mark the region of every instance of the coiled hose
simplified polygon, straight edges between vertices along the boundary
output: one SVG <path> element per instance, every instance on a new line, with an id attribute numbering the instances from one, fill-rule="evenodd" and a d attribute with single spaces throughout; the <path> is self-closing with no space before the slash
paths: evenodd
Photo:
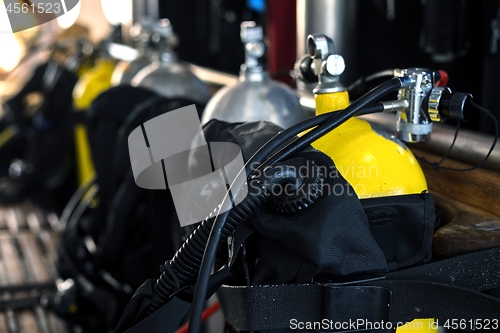
<path id="1" fill-rule="evenodd" d="M 149 314 L 159 309 L 180 286 L 185 286 L 195 282 L 201 267 L 206 248 L 214 226 L 221 225 L 220 234 L 213 238 L 213 244 L 219 244 L 227 238 L 243 222 L 268 200 L 267 192 L 261 183 L 248 186 L 249 192 L 245 200 L 229 212 L 225 212 L 218 216 L 219 222 L 211 217 L 204 221 L 198 227 L 184 243 L 172 260 L 165 263 L 165 270 L 157 281 L 153 292 Z M 395 78 L 383 84 L 358 100 L 342 112 L 332 115 L 312 131 L 291 143 L 277 152 L 262 165 L 262 170 L 266 166 L 278 162 L 302 149 L 311 142 L 322 136 L 353 116 L 385 94 L 393 90 L 398 89 L 404 84 L 408 84 L 407 79 Z M 259 182 L 256 178 L 251 178 L 251 182 Z M 209 257 L 214 258 L 213 253 L 209 251 Z M 197 326 L 193 321 L 191 329 Z M 263 147 L 262 152 L 270 153 Z M 212 259 L 208 260 L 211 268 Z M 260 151 L 255 155 L 261 155 Z"/>
<path id="2" fill-rule="evenodd" d="M 201 223 L 184 243 L 171 260 L 165 263 L 166 268 L 157 281 L 153 292 L 149 314 L 159 309 L 178 288 L 195 282 L 197 277 L 208 239 L 215 220 L 211 217 Z M 267 202 L 269 198 L 268 193 L 262 183 L 256 179 L 251 179 L 252 185 L 247 187 L 249 192 L 246 198 L 231 210 L 222 233 L 221 242 L 225 241 L 237 228 Z"/>

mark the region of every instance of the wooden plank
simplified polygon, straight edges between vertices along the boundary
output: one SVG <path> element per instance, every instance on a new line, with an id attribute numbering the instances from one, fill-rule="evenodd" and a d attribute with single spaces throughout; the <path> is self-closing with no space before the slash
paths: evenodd
<path id="1" fill-rule="evenodd" d="M 31 233 L 36 234 L 38 234 L 41 230 L 42 229 L 41 224 L 39 218 L 34 211 L 30 209 L 25 213 L 26 222 Z"/>
<path id="2" fill-rule="evenodd" d="M 20 229 L 24 230 L 28 229 L 28 226 L 26 218 L 26 212 L 23 208 L 23 206 L 25 205 L 21 204 L 12 207 L 16 219 Z"/>
<path id="3" fill-rule="evenodd" d="M 4 312 L 0 312 L 0 332 L 4 332 L 13 333 L 17 331 L 17 325 L 14 314 L 13 310 L 8 310 Z M 3 261 L 0 256 L 0 285 L 7 285 L 8 281 L 6 279 L 6 271 L 5 266 Z M 11 299 L 11 295 L 5 293 L 0 296 L 0 301 L 7 301 Z"/>
<path id="4" fill-rule="evenodd" d="M 57 249 L 59 238 L 58 234 L 44 230 L 37 235 L 40 242 L 44 250 L 48 268 L 52 278 L 55 279 L 57 276 L 55 267 L 57 258 Z"/>
<path id="5" fill-rule="evenodd" d="M 49 233 L 45 230 L 43 230 L 35 236 L 35 240 L 37 243 L 41 258 L 44 262 L 44 266 L 46 269 L 51 280 L 56 280 L 57 276 L 55 265 L 56 265 L 56 259 L 55 250 L 51 248 L 50 249 L 51 245 L 45 245 L 44 239 L 50 240 Z"/>
<path id="6" fill-rule="evenodd" d="M 0 246 L 1 256 L 3 261 L 5 265 L 7 277 L 7 282 L 11 284 L 25 282 L 23 277 L 22 266 L 20 265 L 21 261 L 18 252 L 14 243 L 14 237 L 4 234 L 0 234 Z"/>
<path id="7" fill-rule="evenodd" d="M 53 238 L 57 238 L 57 235 L 51 231 L 43 230 L 37 235 L 33 235 L 23 234 L 19 236 L 23 249 L 25 249 L 29 265 L 36 270 L 36 281 L 39 282 L 54 281 L 57 276 L 55 266 L 55 248 Z M 43 332 L 64 333 L 69 332 L 63 320 L 56 316 L 53 312 L 47 311 L 39 307 L 35 309 L 39 323 L 40 331 Z"/>
<path id="8" fill-rule="evenodd" d="M 26 221 L 28 225 L 30 232 L 34 234 L 38 234 L 42 229 L 39 221 L 38 218 L 35 213 L 31 212 L 29 213 L 28 213 L 26 217 Z"/>
<path id="9" fill-rule="evenodd" d="M 440 193 L 460 203 L 477 208 L 493 215 L 500 215 L 500 173 L 480 168 L 472 171 L 462 172 L 440 169 L 434 170 L 429 164 L 421 164 L 426 177 L 430 192 Z M 416 156 L 423 157 L 430 161 L 438 161 L 441 157 L 437 155 L 413 148 L 412 150 Z M 460 169 L 464 169 L 470 167 L 470 165 L 450 159 L 446 159 L 442 166 Z"/>
<path id="10" fill-rule="evenodd" d="M 55 281 L 57 276 L 55 264 L 58 235 L 54 230 L 58 230 L 59 222 L 55 215 L 47 218 L 44 213 L 30 202 L 25 202 L 19 205 L 11 205 L 0 207 L 0 285 L 19 285 L 24 283 L 45 282 Z M 34 306 L 34 308 L 16 312 L 9 310 L 0 313 L 0 333 L 66 333 L 70 331 L 64 322 L 52 312 L 39 306 Z M 3 301 L 31 296 L 39 296 L 37 291 L 18 293 L 14 295 L 7 293 L 0 295 L 0 299 Z"/>
<path id="11" fill-rule="evenodd" d="M 42 209 L 34 205 L 30 202 L 26 202 L 26 211 L 27 211 L 35 217 L 38 224 L 41 229 L 49 229 L 52 227 L 49 223 L 45 213 L 42 210 Z M 28 224 L 31 229 L 31 225 L 29 223 L 30 221 L 28 220 Z"/>
<path id="12" fill-rule="evenodd" d="M 46 213 L 40 210 L 42 209 L 35 207 L 34 206 L 33 211 L 37 218 L 39 222 L 41 228 L 44 229 L 48 230 L 51 229 L 51 226 L 48 221 L 46 215 Z"/>
<path id="13" fill-rule="evenodd" d="M 31 234 L 26 233 L 22 233 L 18 235 L 19 242 L 24 254 L 23 259 L 24 265 L 28 268 L 25 270 L 27 273 L 26 279 L 35 282 L 46 282 L 50 281 L 52 277 L 48 273 L 43 260 L 41 256 L 41 252 L 39 248 L 36 240 L 36 236 Z"/>
<path id="14" fill-rule="evenodd" d="M 49 324 L 52 329 L 53 333 L 66 333 L 70 331 L 64 321 L 58 317 L 53 313 L 49 313 L 48 318 L 49 320 Z"/>
<path id="15" fill-rule="evenodd" d="M 430 164 L 421 164 L 427 180 L 429 191 L 435 195 L 438 213 L 444 224 L 434 235 L 433 244 L 433 252 L 436 258 L 445 258 L 490 248 L 500 246 L 500 173 L 480 168 L 464 172 L 439 168 L 435 171 Z M 448 159 L 440 166 L 463 170 L 471 167 L 471 165 L 453 160 Z M 429 161 L 439 161 L 442 157 L 431 153 L 416 149 L 412 149 L 416 156 L 423 157 Z"/>
<path id="16" fill-rule="evenodd" d="M 58 236 L 55 232 L 51 231 L 52 227 L 36 207 L 30 206 L 27 211 L 31 212 L 27 216 L 29 228 L 32 233 L 35 233 L 33 242 L 36 243 L 36 247 L 31 243 L 26 245 L 31 249 L 30 254 L 32 265 L 38 266 L 41 265 L 44 267 L 44 277 L 52 281 L 57 278 L 56 267 L 55 268 Z M 37 308 L 36 312 L 42 332 L 66 333 L 68 330 L 64 321 L 52 312 Z M 39 250 L 39 256 L 32 256 L 34 249 Z"/>
<path id="17" fill-rule="evenodd" d="M 24 254 L 23 261 L 26 268 L 25 272 L 27 272 L 24 277 L 33 282 L 50 282 L 51 278 L 45 266 L 45 263 L 41 255 L 41 252 L 35 235 L 26 233 L 21 233 L 18 237 L 21 248 Z M 40 333 L 50 333 L 51 329 L 49 328 L 48 319 L 44 309 L 40 306 L 36 306 L 34 309 Z M 36 292 L 31 294 L 35 296 L 39 296 Z"/>
<path id="18" fill-rule="evenodd" d="M 37 324 L 38 326 L 39 332 L 44 333 L 52 333 L 53 329 L 50 327 L 48 314 L 46 310 L 39 305 L 34 308 L 35 316 L 37 320 Z"/>
<path id="19" fill-rule="evenodd" d="M 10 284 L 21 284 L 24 282 L 32 282 L 25 278 L 22 265 L 22 259 L 15 243 L 15 238 L 11 237 L 6 237 L 2 235 L 0 238 L 0 249 L 2 261 L 5 265 L 6 280 Z M 26 333 L 39 333 L 35 316 L 33 312 L 29 310 L 25 310 L 15 314 L 17 320 L 18 330 L 13 332 Z M 18 297 L 25 297 L 29 295 L 20 293 Z"/>
<path id="20" fill-rule="evenodd" d="M 440 194 L 434 193 L 439 215 L 445 225 L 438 229 L 434 235 L 433 242 L 433 253 L 438 259 L 446 258 L 496 247 L 500 246 L 500 219 L 484 211 L 468 205 L 463 204 Z"/>
<path id="21" fill-rule="evenodd" d="M 19 231 L 19 226 L 16 215 L 14 211 L 11 207 L 10 207 L 5 210 L 4 214 L 6 221 L 6 225 L 11 234 L 17 234 Z"/>
<path id="22" fill-rule="evenodd" d="M 61 231 L 61 226 L 58 218 L 56 214 L 52 212 L 46 215 L 47 222 L 48 222 L 52 229 L 52 230 L 57 231 Z"/>
<path id="23" fill-rule="evenodd" d="M 4 207 L 0 207 L 0 230 L 4 230 L 7 229 L 5 214 L 5 209 Z"/>

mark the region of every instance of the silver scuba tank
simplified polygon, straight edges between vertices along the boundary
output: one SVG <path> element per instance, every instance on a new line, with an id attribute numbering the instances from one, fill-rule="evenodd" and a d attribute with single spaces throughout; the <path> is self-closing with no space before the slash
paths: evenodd
<path id="1" fill-rule="evenodd" d="M 307 118 L 306 114 L 293 90 L 285 84 L 271 80 L 267 71 L 262 68 L 260 60 L 264 55 L 265 47 L 262 27 L 256 26 L 255 22 L 242 22 L 241 27 L 241 39 L 245 46 L 245 63 L 241 67 L 239 82 L 231 86 L 224 87 L 215 94 L 207 105 L 202 117 L 202 124 L 206 123 L 212 119 L 234 122 L 268 120 L 284 128 L 288 127 Z"/>
<path id="2" fill-rule="evenodd" d="M 160 40 L 159 36 L 155 35 L 152 29 L 152 23 L 148 21 L 144 21 L 140 23 L 135 23 L 130 32 L 131 38 L 135 40 L 137 45 L 138 56 L 134 60 L 130 61 L 122 60 L 116 66 L 112 76 L 112 84 L 113 86 L 129 84 L 139 71 L 152 63 L 157 44 Z"/>
<path id="3" fill-rule="evenodd" d="M 173 47 L 177 44 L 177 38 L 168 19 L 162 19 L 154 29 L 155 34 L 165 42 L 158 42 L 158 50 L 153 56 L 153 61 L 151 64 L 139 71 L 133 79 L 130 85 L 148 88 L 166 98 L 184 97 L 188 97 L 192 100 L 201 103 L 207 103 L 211 96 L 209 87 L 192 73 L 187 65 L 179 60 L 173 51 Z"/>

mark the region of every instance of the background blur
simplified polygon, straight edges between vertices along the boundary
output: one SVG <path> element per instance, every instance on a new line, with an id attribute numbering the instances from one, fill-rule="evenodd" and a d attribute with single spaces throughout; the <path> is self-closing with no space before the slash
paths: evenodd
<path id="1" fill-rule="evenodd" d="M 293 67 L 294 60 L 303 53 L 306 34 L 311 32 L 324 33 L 332 37 L 336 44 L 337 50 L 346 60 L 346 71 L 341 78 L 347 86 L 358 77 L 389 68 L 424 67 L 446 70 L 450 77 L 449 86 L 456 91 L 471 92 L 476 100 L 499 116 L 500 98 L 500 57 L 496 46 L 500 35 L 498 26 L 500 2 L 496 0 L 441 0 L 435 1 L 413 0 L 317 0 L 313 2 L 316 11 L 311 11 L 311 2 L 306 0 L 190 0 L 183 1 L 165 0 L 159 2 L 158 17 L 170 19 L 180 42 L 176 50 L 182 60 L 230 73 L 237 74 L 244 57 L 239 34 L 240 22 L 251 19 L 265 26 L 269 46 L 268 63 L 270 71 L 280 76 Z M 10 95 L 28 78 L 35 65 L 48 56 L 50 41 L 61 36 L 65 28 L 75 25 L 86 31 L 93 42 L 97 42 L 109 35 L 113 24 L 122 23 L 125 41 L 133 19 L 137 20 L 147 1 L 127 0 L 81 0 L 77 7 L 56 20 L 16 34 L 0 33 L 0 96 Z M 475 118 L 465 126 L 484 132 L 492 133 L 491 123 Z M 2 3 L 0 7 L 0 31 L 5 31 L 6 17 Z M 135 5 L 134 18 L 131 12 Z"/>

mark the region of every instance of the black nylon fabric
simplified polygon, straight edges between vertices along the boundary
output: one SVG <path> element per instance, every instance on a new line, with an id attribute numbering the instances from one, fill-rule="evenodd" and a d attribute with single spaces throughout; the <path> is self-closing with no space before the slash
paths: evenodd
<path id="1" fill-rule="evenodd" d="M 370 221 L 378 227 L 396 228 L 395 235 L 403 233 L 404 222 L 409 223 L 416 221 L 421 225 L 433 226 L 433 213 L 432 198 L 427 195 L 400 197 L 401 201 L 372 203 L 367 200 L 363 206 L 352 188 L 336 169 L 332 160 L 323 153 L 310 148 L 300 153 L 301 157 L 314 160 L 316 164 L 328 171 L 326 182 L 332 189 L 335 185 L 344 189 L 342 194 L 324 196 L 303 214 L 287 215 L 278 213 L 271 209 L 264 209 L 256 213 L 249 222 L 257 230 L 256 265 L 251 276 L 251 284 L 305 283 L 310 281 L 315 275 L 322 274 L 344 277 L 349 277 L 360 274 L 381 275 L 388 271 L 387 259 L 404 265 L 409 263 L 428 260 L 428 248 L 427 231 L 415 233 L 413 243 L 400 255 L 397 249 L 400 244 L 397 239 L 392 240 L 391 247 L 386 248 L 387 258 L 372 233 Z M 234 124 L 213 120 L 203 127 L 207 142 L 223 141 L 236 143 L 241 147 L 243 156 L 246 161 L 266 142 L 281 130 L 278 126 L 265 122 Z M 273 294 L 274 299 L 265 307 L 258 298 L 249 300 L 231 296 L 232 301 L 224 306 L 228 316 L 235 308 L 244 311 L 251 307 L 263 307 L 268 310 L 263 316 L 270 316 L 281 313 L 285 304 L 278 302 L 285 299 L 287 295 Z M 367 215 L 364 208 L 385 207 L 390 204 L 401 215 L 401 219 L 396 218 L 382 223 L 374 223 L 388 218 L 382 214 L 373 214 L 370 220 Z M 304 307 L 297 301 L 288 307 L 298 306 L 304 314 L 318 315 L 310 312 L 320 310 Z M 310 290 L 295 297 L 302 300 L 313 297 Z M 388 242 L 382 237 L 383 231 L 377 230 L 379 243 Z M 129 326 L 139 318 L 133 320 L 123 319 Z M 172 318 L 168 316 L 163 319 L 165 323 L 171 323 Z M 415 215 L 413 217 L 403 216 L 403 213 Z M 405 205 L 405 200 L 411 203 L 409 207 Z M 423 213 L 413 214 L 421 209 Z M 282 325 L 272 329 L 282 329 Z M 256 321 L 263 320 L 261 315 Z M 196 164 L 196 155 L 192 160 Z"/>
<path id="2" fill-rule="evenodd" d="M 72 91 L 78 80 L 78 78 L 75 74 L 61 66 L 58 67 L 59 75 L 55 83 L 49 82 L 54 85 L 52 89 L 45 87 L 44 77 L 50 62 L 48 62 L 38 66 L 31 77 L 19 92 L 5 103 L 10 111 L 15 114 L 18 120 L 23 118 L 23 111 L 25 106 L 24 99 L 29 93 L 36 92 L 41 92 L 44 96 L 44 101 L 41 108 L 44 117 L 48 118 L 55 126 L 64 125 L 68 125 L 64 123 L 68 116 L 71 110 L 72 98 Z"/>
<path id="3" fill-rule="evenodd" d="M 122 316 L 113 333 L 141 333 L 146 332 L 155 333 L 167 333 L 172 332 L 177 328 L 189 309 L 189 303 L 175 297 L 168 303 L 152 315 L 141 321 L 141 318 L 144 318 L 150 305 L 150 301 L 154 288 L 155 280 L 149 279 L 140 286 L 128 304 Z M 139 322 L 138 324 L 134 326 L 135 322 Z M 165 320 L 167 316 L 169 320 Z"/>
<path id="4" fill-rule="evenodd" d="M 255 274 L 252 280 L 252 284 L 285 283 L 301 283 L 309 281 L 312 277 L 318 274 L 325 274 L 339 276 L 370 273 L 379 274 L 387 271 L 386 258 L 370 232 L 369 223 L 362 206 L 357 196 L 352 188 L 336 169 L 330 158 L 319 151 L 312 150 L 298 155 L 313 160 L 321 168 L 329 171 L 327 175 L 325 190 L 342 187 L 343 191 L 333 192 L 323 197 L 303 214 L 282 214 L 270 209 L 263 210 L 253 216 L 250 222 L 257 231 L 266 236 L 259 241 L 258 257 L 260 258 L 255 270 Z M 270 240 L 279 242 L 275 244 L 269 244 Z M 287 250 L 291 253 L 283 256 Z M 278 251 L 281 246 L 285 247 Z"/>
<path id="5" fill-rule="evenodd" d="M 227 321 L 235 328 L 245 331 L 258 331 L 262 330 L 268 331 L 290 328 L 292 318 L 298 322 L 320 321 L 327 319 L 337 322 L 349 321 L 349 319 L 361 318 L 374 322 L 387 321 L 389 317 L 389 309 L 388 302 L 391 294 L 387 288 L 375 286 L 349 286 L 345 287 L 333 286 L 327 286 L 316 284 L 298 284 L 296 285 L 266 285 L 243 287 L 223 285 L 218 294 Z M 374 309 L 374 305 L 379 306 L 379 309 Z"/>
<path id="6" fill-rule="evenodd" d="M 110 89 L 100 94 L 92 103 L 87 113 L 87 120 L 86 122 L 93 163 L 96 171 L 99 188 L 100 203 L 95 212 L 96 218 L 102 221 L 105 220 L 107 212 L 116 185 L 127 171 L 127 163 L 119 170 L 113 170 L 112 164 L 115 157 L 116 137 L 119 129 L 126 118 L 138 104 L 148 99 L 156 97 L 156 94 L 146 89 L 128 86 L 118 86 Z M 104 222 L 94 224 L 93 228 L 90 232 L 94 238 L 101 233 L 101 226 Z"/>
<path id="7" fill-rule="evenodd" d="M 205 125 L 204 124 L 203 131 L 207 142 L 231 142 L 236 144 L 240 147 L 244 161 L 247 161 L 257 150 L 278 133 L 284 129 L 270 122 L 266 121 L 239 123 L 232 123 L 216 120 L 212 120 Z"/>
<path id="8" fill-rule="evenodd" d="M 123 332 L 132 326 L 137 321 L 143 316 L 145 316 L 147 310 L 151 304 L 150 300 L 153 293 L 154 287 L 156 281 L 153 279 L 148 279 L 136 290 L 133 296 L 128 303 L 116 327 L 113 332 Z"/>
<path id="9" fill-rule="evenodd" d="M 429 262 L 432 258 L 432 240 L 435 220 L 433 195 L 427 193 L 417 194 L 396 196 L 366 199 L 360 200 L 369 222 L 370 230 L 375 240 L 382 250 L 385 256 L 391 271 Z"/>
<path id="10" fill-rule="evenodd" d="M 7 175 L 8 168 L 13 159 L 18 158 L 32 166 L 32 172 L 23 174 L 23 176 L 10 182 L 8 187 L 1 189 L 0 202 L 16 201 L 27 197 L 47 208 L 58 211 L 65 205 L 68 196 L 76 189 L 76 176 L 74 172 L 73 153 L 74 147 L 71 118 L 72 102 L 72 91 L 78 79 L 76 75 L 59 64 L 54 60 L 49 60 L 49 62 L 39 65 L 35 70 L 32 76 L 17 94 L 5 102 L 8 113 L 2 120 L 2 125 L 13 125 L 17 127 L 18 133 L 0 149 L 0 176 Z M 34 92 L 43 94 L 43 102 L 33 115 L 25 115 L 26 98 L 29 94 Z M 54 74 L 52 82 L 47 82 L 47 70 Z"/>
<path id="11" fill-rule="evenodd" d="M 102 252 L 101 258 L 107 267 L 112 267 L 114 271 L 123 271 L 122 275 L 129 280 L 133 278 L 136 283 L 144 281 L 144 272 L 148 272 L 148 277 L 157 272 L 157 267 L 174 254 L 176 249 L 173 245 L 174 239 L 180 238 L 179 233 L 171 231 L 171 225 L 179 222 L 161 218 L 175 213 L 173 201 L 169 191 L 152 191 L 140 188 L 136 185 L 130 167 L 127 138 L 131 131 L 146 121 L 167 112 L 192 104 L 192 102 L 184 99 L 173 99 L 157 98 L 147 100 L 140 104 L 128 116 L 119 131 L 119 137 L 114 144 L 114 152 L 113 171 L 119 178 L 122 171 L 129 170 L 120 182 L 111 202 L 102 241 Z M 145 216 L 139 219 L 133 220 L 129 218 L 142 203 Z M 127 265 L 121 261 L 134 258 L 135 257 L 143 258 L 135 265 Z M 196 105 L 199 115 L 204 108 L 200 105 Z M 134 267 L 138 268 L 132 272 L 122 267 Z M 137 241 L 142 231 L 144 242 Z M 143 252 L 142 256 L 136 255 L 139 250 Z M 134 249 L 134 241 L 140 244 Z M 143 254 L 149 247 L 148 256 Z M 150 269 L 138 269 L 142 266 Z"/>
<path id="12" fill-rule="evenodd" d="M 389 270 L 399 269 L 421 263 L 428 262 L 431 258 L 431 244 L 434 221 L 434 209 L 432 196 L 428 194 L 405 195 L 382 198 L 359 200 L 352 188 L 337 170 L 331 159 L 323 153 L 310 148 L 299 155 L 314 160 L 323 170 L 327 170 L 327 185 L 331 195 L 323 197 L 304 214 L 291 215 L 278 213 L 272 208 L 262 210 L 253 216 L 250 222 L 260 234 L 257 252 L 258 261 L 252 280 L 252 284 L 275 283 L 300 283 L 309 281 L 315 274 L 326 274 L 338 276 L 345 276 L 361 274 L 379 274 Z M 213 120 L 203 128 L 207 141 L 223 141 L 234 142 L 240 146 L 245 161 L 251 156 L 266 142 L 282 129 L 268 122 L 233 124 Z"/>
<path id="13" fill-rule="evenodd" d="M 87 209 L 81 219 L 71 228 L 63 233 L 64 243 L 71 248 L 62 250 L 90 282 L 104 289 L 111 288 L 98 273 L 103 271 L 108 273 L 123 286 L 128 287 L 109 296 L 116 298 L 117 310 L 107 309 L 110 320 L 101 324 L 113 328 L 131 295 L 125 291 L 130 288 L 135 289 L 147 279 L 158 276 L 158 267 L 168 258 L 172 257 L 176 249 L 172 246 L 173 240 L 181 236 L 170 232 L 171 223 L 176 223 L 165 218 L 175 209 L 169 191 L 152 191 L 140 188 L 135 183 L 130 166 L 130 160 L 128 150 L 128 134 L 138 126 L 154 117 L 181 107 L 194 104 L 189 100 L 180 98 L 172 99 L 162 98 L 147 90 L 128 86 L 119 86 L 102 93 L 92 104 L 87 117 L 89 141 L 95 165 L 99 190 L 99 204 L 97 209 Z M 75 273 L 60 259 L 58 266 L 59 274 L 65 278 L 75 278 Z M 97 245 L 97 252 L 91 253 L 85 250 L 83 238 L 90 235 Z M 94 308 L 84 308 L 85 316 L 95 321 L 99 315 Z M 197 111 L 201 113 L 203 106 L 197 104 Z M 74 248 L 84 249 L 78 253 L 70 250 Z M 86 326 L 89 331 L 94 328 Z"/>
<path id="14" fill-rule="evenodd" d="M 236 144 L 240 147 L 243 158 L 245 162 L 261 147 L 269 140 L 282 130 L 282 128 L 270 122 L 265 121 L 242 123 L 230 123 L 214 119 L 203 125 L 203 133 L 207 142 L 228 142 Z M 170 215 L 172 231 L 177 234 L 182 234 L 182 238 L 175 241 L 176 248 L 179 248 L 189 236 L 196 226 L 194 225 L 183 227 L 179 227 L 179 223 L 177 214 L 174 209 Z M 201 163 L 196 151 L 190 155 L 190 163 L 195 164 Z M 204 156 L 201 156 L 201 161 L 205 162 Z"/>

